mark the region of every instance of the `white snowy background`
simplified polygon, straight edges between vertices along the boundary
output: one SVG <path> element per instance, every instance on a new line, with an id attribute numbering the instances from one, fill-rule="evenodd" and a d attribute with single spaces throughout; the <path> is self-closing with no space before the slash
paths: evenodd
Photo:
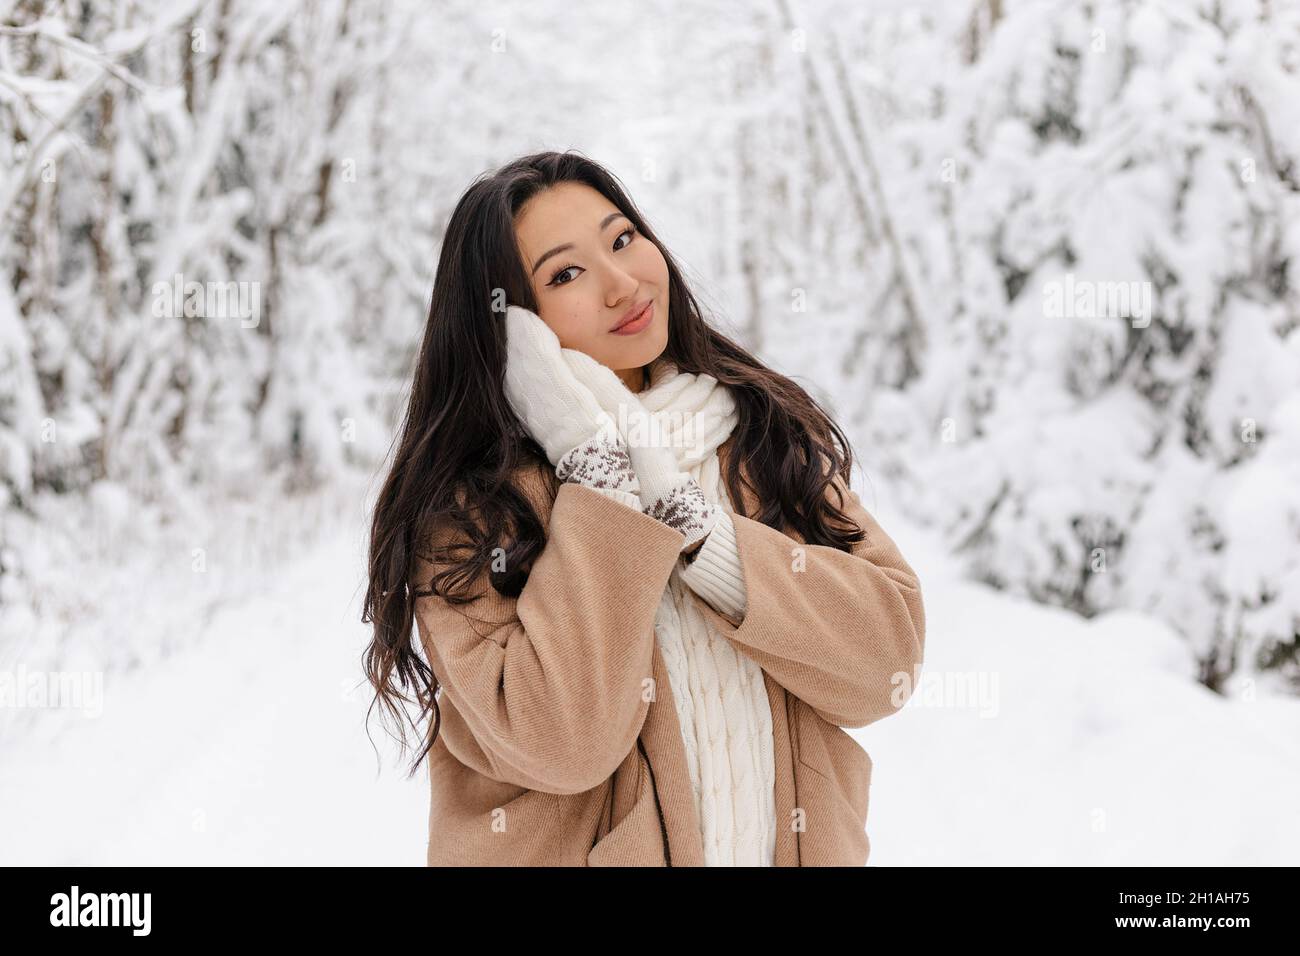
<path id="1" fill-rule="evenodd" d="M 1300 859 L 1300 144 L 1300 0 L 1059 0 L 425 3 L 420 0 L 3 0 L 0 14 L 0 683 L 0 863 L 424 864 L 428 781 L 399 763 L 362 678 L 365 522 L 410 375 L 445 218 L 473 177 L 526 151 L 575 148 L 614 169 L 682 263 L 718 323 L 826 402 L 855 443 L 858 491 L 922 577 L 928 620 L 924 681 L 901 714 L 853 733 L 873 757 L 870 864 L 1293 864 Z M 156 287 L 184 280 L 257 283 L 261 320 L 160 315 Z M 19 686 L 23 675 L 71 675 L 102 681 L 102 711 L 40 705 Z M 1058 290 L 1134 283 L 1151 297 L 1142 315 L 1054 307 Z"/>

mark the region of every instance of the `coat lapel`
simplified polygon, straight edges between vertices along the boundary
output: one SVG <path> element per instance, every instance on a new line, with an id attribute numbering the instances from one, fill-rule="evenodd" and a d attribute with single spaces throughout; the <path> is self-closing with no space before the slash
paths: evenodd
<path id="1" fill-rule="evenodd" d="M 762 673 L 771 711 L 775 776 L 774 791 L 777 832 L 774 865 L 780 867 L 796 867 L 802 864 L 795 813 L 798 806 L 796 760 L 792 742 L 794 722 L 789 694 L 765 669 Z M 735 510 L 735 503 L 725 485 L 725 478 L 736 443 L 735 431 L 718 449 L 720 470 L 724 478 L 724 491 Z M 740 491 L 744 514 L 752 517 L 760 511 L 757 496 L 744 482 L 747 472 L 742 461 Z M 691 590 L 691 596 L 707 619 L 716 622 L 722 616 Z"/>
<path id="2" fill-rule="evenodd" d="M 652 661 L 655 694 L 642 727 L 641 738 L 652 768 L 667 831 L 672 866 L 705 866 L 700 821 L 691 787 L 685 752 L 668 673 L 656 639 L 653 650 Z"/>
<path id="3" fill-rule="evenodd" d="M 775 779 L 774 788 L 776 827 L 774 867 L 797 867 L 801 865 L 797 831 L 794 825 L 797 802 L 797 788 L 791 742 L 791 719 L 788 709 L 788 694 L 767 672 L 762 671 L 772 716 L 773 748 Z"/>
<path id="4" fill-rule="evenodd" d="M 658 785 L 660 802 L 664 812 L 672 866 L 705 866 L 700 822 L 690 784 L 690 775 L 668 674 L 656 640 L 652 660 L 656 696 L 648 710 L 641 736 Z M 772 719 L 776 826 L 775 867 L 796 867 L 800 865 L 798 832 L 793 825 L 797 803 L 797 788 L 791 739 L 792 722 L 787 692 L 764 670 L 763 677 Z M 719 462 L 724 474 L 735 441 L 734 433 L 718 448 Z M 756 514 L 756 502 L 750 490 L 742 486 L 745 513 Z M 706 614 L 717 613 L 693 592 L 688 592 Z"/>

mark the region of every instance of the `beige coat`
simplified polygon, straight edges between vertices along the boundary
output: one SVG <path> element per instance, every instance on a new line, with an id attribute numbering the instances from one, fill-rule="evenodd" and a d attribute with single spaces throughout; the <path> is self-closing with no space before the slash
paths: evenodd
<path id="1" fill-rule="evenodd" d="M 442 688 L 440 732 L 429 756 L 431 795 L 427 865 L 702 866 L 704 850 L 669 679 L 655 640 L 653 617 L 680 552 L 682 533 L 584 486 L 564 482 L 553 497 L 541 472 L 520 473 L 520 485 L 536 506 L 549 536 L 518 599 L 501 597 L 482 574 L 474 586 L 481 599 L 458 607 L 428 596 L 417 599 L 416 616 L 420 640 Z M 748 601 L 743 621 L 726 618 L 691 592 L 706 618 L 762 667 L 775 737 L 776 866 L 863 865 L 871 847 L 865 828 L 873 761 L 844 728 L 859 728 L 896 712 L 915 685 L 923 658 L 924 612 L 917 576 L 850 488 L 843 507 L 868 533 L 852 554 L 823 546 L 802 546 L 802 537 L 735 514 L 733 520 Z M 413 581 L 423 591 L 436 567 L 421 558 Z M 718 449 L 724 474 L 734 437 Z M 746 512 L 758 513 L 751 491 L 744 489 Z"/>

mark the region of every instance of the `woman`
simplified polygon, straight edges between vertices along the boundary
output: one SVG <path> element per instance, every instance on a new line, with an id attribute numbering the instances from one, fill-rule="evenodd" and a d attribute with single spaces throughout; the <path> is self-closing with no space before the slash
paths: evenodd
<path id="1" fill-rule="evenodd" d="M 448 222 L 408 407 L 395 458 L 375 507 L 364 618 L 375 626 L 365 665 L 377 699 L 399 722 L 410 687 L 432 727 L 411 771 L 428 755 L 431 786 L 428 865 L 863 865 L 870 851 L 865 830 L 871 759 L 846 732 L 892 713 L 907 700 L 923 656 L 924 612 L 917 577 L 850 488 L 852 457 L 842 431 L 807 393 L 707 325 L 674 262 L 613 176 L 579 153 L 529 155 L 472 184 Z M 414 622 L 426 660 L 411 639 Z"/>

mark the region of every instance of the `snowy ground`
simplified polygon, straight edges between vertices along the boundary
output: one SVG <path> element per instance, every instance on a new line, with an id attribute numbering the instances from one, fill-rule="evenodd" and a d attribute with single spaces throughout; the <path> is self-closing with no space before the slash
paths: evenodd
<path id="1" fill-rule="evenodd" d="M 921 685 L 902 713 L 854 733 L 872 755 L 875 768 L 868 821 L 873 865 L 1295 865 L 1300 859 L 1300 707 L 1296 699 L 1227 699 L 1194 682 L 1191 656 L 1175 634 L 1150 617 L 1118 612 L 1089 621 L 954 579 L 919 534 L 893 535 L 915 566 L 927 590 L 927 656 Z M 960 697 L 960 683 L 976 689 Z"/>
<path id="2" fill-rule="evenodd" d="M 927 534 L 907 527 L 883 506 L 875 512 L 919 572 L 927 592 L 928 634 L 925 680 L 904 712 L 855 733 L 875 761 L 869 820 L 873 865 L 1058 864 L 1293 864 L 1300 860 L 1300 701 L 1288 700 L 1227 701 L 1192 682 L 1190 660 L 1177 639 L 1153 621 L 1125 614 L 1090 623 L 956 580 Z M 142 674 L 106 680 L 104 714 L 93 719 L 67 712 L 43 713 L 37 731 L 4 743 L 0 789 L 0 864 L 424 864 L 427 799 L 424 773 L 405 778 L 377 716 L 370 723 L 382 765 L 362 727 L 370 696 L 358 681 L 366 630 L 359 621 L 361 530 L 340 531 L 278 576 L 274 591 L 215 615 L 195 647 Z M 973 679 L 974 698 L 957 698 L 957 682 Z"/>
<path id="3" fill-rule="evenodd" d="M 402 776 L 376 711 L 367 737 L 363 724 L 369 701 L 359 663 L 367 632 L 359 620 L 361 537 L 356 530 L 337 533 L 278 577 L 274 591 L 214 616 L 197 646 L 142 674 L 105 679 L 103 715 L 94 719 L 52 712 L 61 725 L 59 736 L 5 753 L 0 791 L 0 862 L 52 864 L 424 864 L 426 785 L 422 772 L 409 780 Z"/>

